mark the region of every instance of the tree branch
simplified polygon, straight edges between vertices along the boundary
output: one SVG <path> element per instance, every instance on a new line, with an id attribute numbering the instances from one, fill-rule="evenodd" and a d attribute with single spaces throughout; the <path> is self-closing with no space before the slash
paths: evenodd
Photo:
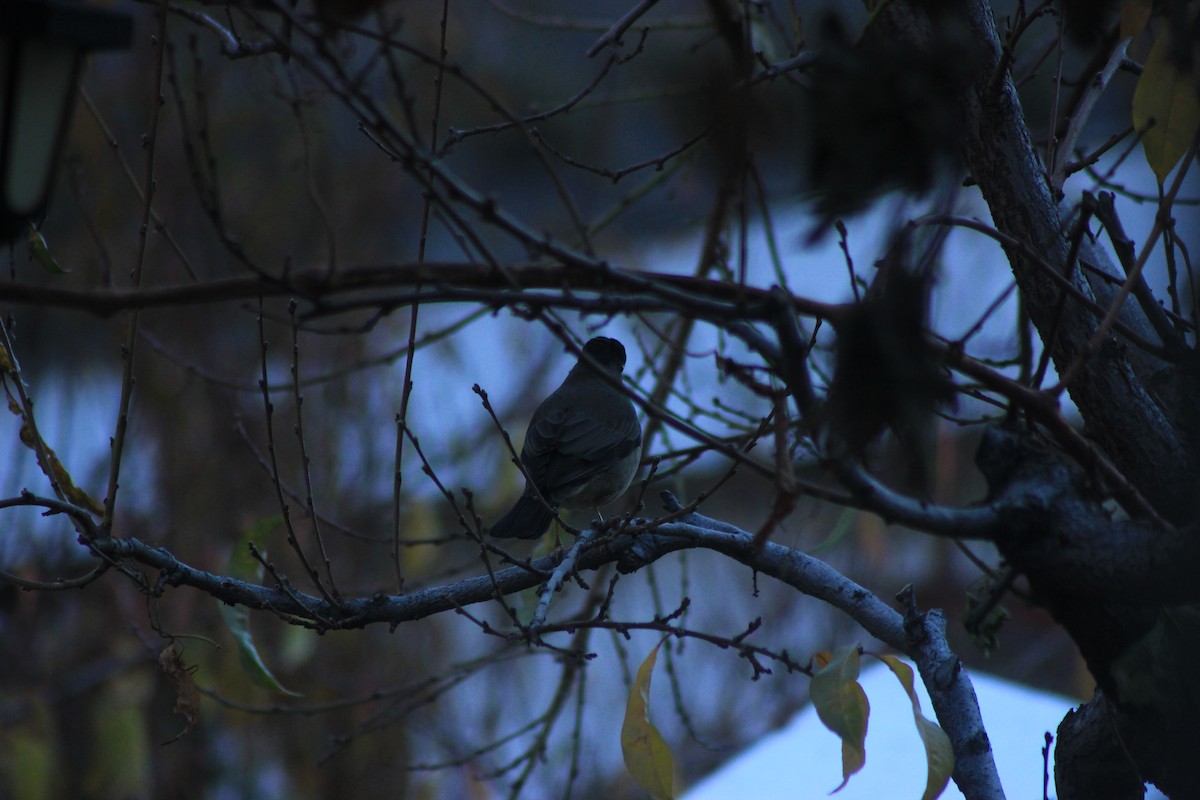
<path id="1" fill-rule="evenodd" d="M 76 309 L 104 317 L 123 311 L 221 303 L 265 297 L 299 297 L 321 310 L 335 297 L 363 297 L 366 292 L 409 287 L 431 301 L 471 301 L 501 305 L 526 301 L 523 290 L 546 289 L 617 293 L 628 297 L 640 295 L 661 299 L 658 309 L 674 308 L 717 319 L 736 315 L 740 319 L 762 318 L 773 301 L 770 291 L 692 277 L 609 268 L 602 272 L 574 265 L 550 264 L 511 264 L 498 269 L 490 265 L 466 262 L 409 262 L 344 268 L 332 273 L 325 267 L 283 272 L 275 276 L 257 275 L 213 280 L 205 283 L 126 290 L 76 289 L 11 282 L 0 282 L 0 291 L 7 302 L 49 308 L 54 307 Z M 800 314 L 836 320 L 842 306 L 794 296 L 791 301 Z M 385 306 L 385 301 L 369 295 L 354 308 Z M 462 290 L 487 291 L 486 295 L 462 296 Z M 512 279 L 516 279 L 520 292 L 514 292 Z M 388 298 L 386 304 L 400 303 L 400 299 Z M 562 305 L 565 301 L 556 295 L 555 302 Z M 402 302 L 414 302 L 407 295 Z"/>
<path id="2" fill-rule="evenodd" d="M 955 783 L 969 800 L 1004 800 L 1005 796 L 999 778 L 987 733 L 981 717 L 977 698 L 960 660 L 950 649 L 945 637 L 946 623 L 944 614 L 939 608 L 924 613 L 918 611 L 911 584 L 896 597 L 906 606 L 904 625 L 907 646 L 906 651 L 916 664 L 930 697 L 937 719 L 951 741 L 955 758 L 954 777 Z"/>

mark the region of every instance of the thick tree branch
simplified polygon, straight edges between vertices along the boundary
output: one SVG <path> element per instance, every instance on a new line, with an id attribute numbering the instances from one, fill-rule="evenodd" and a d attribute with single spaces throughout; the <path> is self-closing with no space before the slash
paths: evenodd
<path id="1" fill-rule="evenodd" d="M 9 303 L 78 310 L 106 317 L 122 311 L 243 301 L 263 297 L 296 297 L 312 305 L 303 316 L 331 313 L 333 300 L 356 300 L 353 306 L 342 306 L 336 311 L 394 306 L 420 300 L 463 301 L 500 305 L 537 301 L 526 290 L 604 291 L 627 299 L 641 295 L 659 300 L 647 310 L 680 310 L 711 318 L 764 319 L 776 301 L 770 291 L 714 280 L 611 268 L 601 271 L 570 265 L 548 264 L 510 264 L 500 270 L 485 264 L 462 262 L 411 262 L 346 268 L 331 273 L 326 267 L 284 272 L 274 276 L 258 275 L 211 280 L 205 283 L 144 288 L 135 290 L 77 289 L 12 282 L 0 282 L 0 294 Z M 837 320 L 842 306 L 795 297 L 790 300 L 800 314 Z M 400 297 L 373 294 L 389 289 L 410 289 L 414 293 Z M 558 307 L 571 302 L 558 293 L 552 299 Z M 513 292 L 513 279 L 522 291 Z"/>
<path id="2" fill-rule="evenodd" d="M 1076 642 L 1103 694 L 1091 710 L 1075 717 L 1059 732 L 1064 766 L 1055 773 L 1066 781 L 1063 796 L 1089 796 L 1070 787 L 1092 785 L 1079 776 L 1079 766 L 1112 751 L 1114 740 L 1137 767 L 1115 771 L 1138 776 L 1135 784 L 1114 778 L 1099 797 L 1141 797 L 1141 781 L 1151 780 L 1171 796 L 1183 787 L 1200 786 L 1200 771 L 1193 746 L 1200 734 L 1194 685 L 1194 645 L 1200 638 L 1200 590 L 1194 576 L 1200 572 L 1200 536 L 1194 527 L 1162 532 L 1142 523 L 1110 519 L 1093 478 L 1061 455 L 1036 447 L 1023 432 L 993 428 L 985 436 L 976 459 L 991 488 L 990 502 L 1006 509 L 1004 525 L 995 541 L 1008 563 L 1028 579 L 1035 600 L 1052 614 Z"/>
<path id="3" fill-rule="evenodd" d="M 975 459 L 991 490 L 987 506 L 1001 517 L 990 537 L 1007 557 L 1036 584 L 1043 582 L 1053 596 L 1071 600 L 1085 617 L 1099 619 L 1101 606 L 1093 605 L 1099 598 L 1105 603 L 1148 607 L 1200 601 L 1200 585 L 1193 577 L 1200 572 L 1200 538 L 1192 527 L 1166 532 L 1144 523 L 1113 519 L 1103 505 L 1103 491 L 1082 469 L 1061 455 L 1036 446 L 1020 431 L 996 427 L 987 429 Z M 1103 639 L 1115 645 L 1115 631 L 1106 631 Z M 1086 650 L 1087 642 L 1075 639 Z"/>
<path id="4" fill-rule="evenodd" d="M 913 590 L 909 585 L 897 597 L 906 607 L 904 622 L 908 655 L 916 663 L 929 695 L 939 722 L 952 742 L 955 760 L 954 777 L 955 783 L 969 800 L 1003 800 L 1005 796 L 999 778 L 991 748 L 979 709 L 977 697 L 958 657 L 950 650 L 945 637 L 946 619 L 940 608 L 923 613 L 918 611 Z"/>

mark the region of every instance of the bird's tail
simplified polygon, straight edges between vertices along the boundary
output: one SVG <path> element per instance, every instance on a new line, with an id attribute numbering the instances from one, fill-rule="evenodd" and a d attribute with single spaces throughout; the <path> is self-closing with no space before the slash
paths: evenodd
<path id="1" fill-rule="evenodd" d="M 553 513 L 535 496 L 526 495 L 521 497 L 510 510 L 493 525 L 490 531 L 491 537 L 500 538 L 536 539 L 545 533 L 554 517 Z"/>

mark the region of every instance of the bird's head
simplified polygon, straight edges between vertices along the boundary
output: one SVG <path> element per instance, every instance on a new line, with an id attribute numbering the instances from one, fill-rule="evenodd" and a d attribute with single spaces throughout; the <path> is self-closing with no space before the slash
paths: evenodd
<path id="1" fill-rule="evenodd" d="M 595 337 L 587 342 L 584 346 L 583 351 L 584 358 L 579 361 L 581 365 L 586 364 L 589 358 L 605 369 L 619 375 L 622 371 L 626 362 L 626 351 L 622 344 L 616 339 L 605 337 Z"/>

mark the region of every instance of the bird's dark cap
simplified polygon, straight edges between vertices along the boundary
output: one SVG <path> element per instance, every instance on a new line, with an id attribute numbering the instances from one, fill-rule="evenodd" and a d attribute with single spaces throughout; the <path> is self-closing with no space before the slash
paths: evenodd
<path id="1" fill-rule="evenodd" d="M 583 348 L 583 353 L 594 360 L 602 366 L 614 368 L 618 372 L 622 370 L 626 362 L 626 351 L 622 344 L 616 339 L 605 337 L 597 337 L 588 341 Z"/>

